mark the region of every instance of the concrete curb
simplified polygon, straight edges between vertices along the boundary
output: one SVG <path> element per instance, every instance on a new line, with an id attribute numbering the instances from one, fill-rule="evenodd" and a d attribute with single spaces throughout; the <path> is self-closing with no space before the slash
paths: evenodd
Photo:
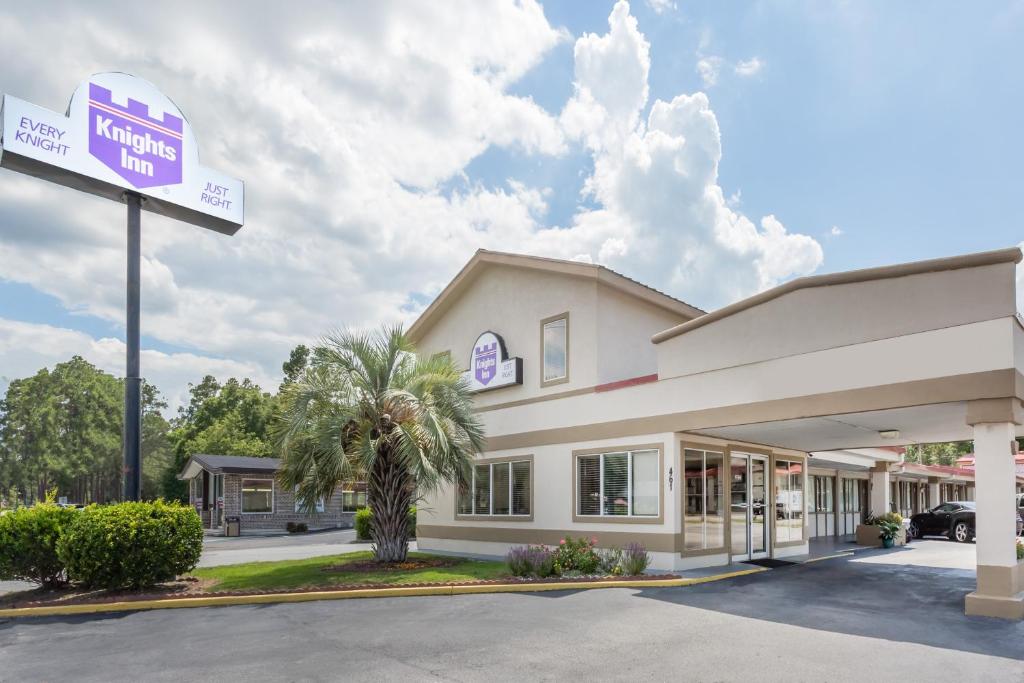
<path id="1" fill-rule="evenodd" d="M 844 551 L 831 555 L 822 556 L 806 559 L 799 563 L 801 564 L 805 564 L 818 562 L 833 559 L 852 556 L 856 553 L 852 551 Z"/>
<path id="2" fill-rule="evenodd" d="M 484 584 L 375 588 L 347 590 L 264 594 L 240 596 L 204 596 L 104 603 L 61 605 L 0 609 L 0 618 L 59 616 L 163 609 L 306 602 L 313 601 L 370 598 L 425 596 L 445 596 L 471 594 L 535 592 L 616 588 L 677 587 L 718 581 L 768 571 L 768 568 L 756 568 L 693 578 L 658 579 L 597 582 L 523 583 L 505 584 Z"/>

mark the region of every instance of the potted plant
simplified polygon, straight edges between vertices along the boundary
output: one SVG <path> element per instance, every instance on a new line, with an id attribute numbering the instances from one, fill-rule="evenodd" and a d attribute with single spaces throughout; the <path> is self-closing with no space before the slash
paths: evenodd
<path id="1" fill-rule="evenodd" d="M 856 541 L 859 545 L 871 547 L 893 547 L 884 545 L 880 529 L 883 524 L 890 524 L 896 528 L 896 532 L 892 537 L 892 545 L 904 545 L 906 541 L 906 535 L 903 526 L 903 517 L 897 513 L 892 512 L 877 516 L 869 515 L 863 524 L 858 525 L 856 531 Z"/>
<path id="2" fill-rule="evenodd" d="M 882 520 L 877 523 L 879 531 L 879 538 L 881 539 L 883 548 L 893 548 L 896 539 L 902 530 L 902 525 L 892 520 Z"/>

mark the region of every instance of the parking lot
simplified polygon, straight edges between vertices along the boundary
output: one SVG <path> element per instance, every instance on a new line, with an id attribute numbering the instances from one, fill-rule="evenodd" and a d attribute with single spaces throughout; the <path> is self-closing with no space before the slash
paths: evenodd
<path id="1" fill-rule="evenodd" d="M 247 678 L 409 680 L 665 679 L 730 680 L 1021 680 L 1024 676 L 1024 624 L 963 615 L 963 595 L 973 589 L 972 546 L 927 539 L 903 549 L 871 551 L 693 587 L 383 599 L 176 610 L 0 622 L 0 664 L 4 680 L 218 680 Z M 42 657 L 40 653 L 60 651 L 61 657 Z"/>

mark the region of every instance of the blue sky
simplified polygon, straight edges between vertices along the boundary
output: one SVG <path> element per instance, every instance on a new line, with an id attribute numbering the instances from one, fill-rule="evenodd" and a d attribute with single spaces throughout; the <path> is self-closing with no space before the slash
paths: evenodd
<path id="1" fill-rule="evenodd" d="M 196 130 L 204 162 L 247 181 L 247 226 L 232 239 L 144 216 L 143 368 L 176 406 L 202 374 L 249 376 L 272 389 L 289 348 L 338 327 L 369 327 L 391 320 L 411 321 L 478 247 L 597 261 L 709 309 L 797 276 L 1002 248 L 1024 242 L 1022 203 L 1024 2 L 957 3 L 668 1 L 504 3 L 308 5 L 282 16 L 272 2 L 246 16 L 196 2 L 158 10 L 110 0 L 89 10 L 110 20 L 101 28 L 73 4 L 42 2 L 0 9 L 1 60 L 0 90 L 59 111 L 79 81 L 95 71 L 123 70 L 152 80 L 182 108 Z M 0 170 L 0 384 L 79 353 L 113 373 L 123 365 L 123 207 Z"/>
<path id="2" fill-rule="evenodd" d="M 705 89 L 721 126 L 724 149 L 720 183 L 729 194 L 740 190 L 743 208 L 752 215 L 777 214 L 789 227 L 820 238 L 826 250 L 822 273 L 1013 246 L 1024 239 L 1024 204 L 1019 199 L 1024 178 L 1024 90 L 1021 69 L 1024 64 L 1024 3 L 757 2 L 684 2 L 659 15 L 641 1 L 630 6 L 651 46 L 651 100 Z M 559 46 L 514 88 L 556 114 L 572 90 L 572 43 Z M 545 2 L 547 18 L 576 35 L 604 31 L 611 2 Z M 694 66 L 701 52 L 734 61 L 758 57 L 766 64 L 758 77 L 749 79 L 722 77 L 714 87 L 705 87 Z M 528 170 L 530 161 L 512 159 L 498 150 L 475 161 L 469 178 L 488 182 L 503 178 L 510 163 Z M 544 164 L 538 172 L 554 176 L 558 187 L 578 189 L 585 154 Z M 572 210 L 578 197 L 563 191 L 558 198 Z M 828 234 L 833 225 L 843 232 L 837 239 Z M 552 212 L 560 220 L 569 213 Z"/>

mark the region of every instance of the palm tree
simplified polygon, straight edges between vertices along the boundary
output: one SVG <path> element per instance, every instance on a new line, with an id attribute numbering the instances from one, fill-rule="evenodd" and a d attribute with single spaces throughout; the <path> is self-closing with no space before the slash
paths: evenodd
<path id="1" fill-rule="evenodd" d="M 374 335 L 343 333 L 328 336 L 313 353 L 314 361 L 297 380 L 283 388 L 274 438 L 283 463 L 280 476 L 283 486 L 299 488 L 298 497 L 308 506 L 331 495 L 339 482 L 366 477 L 369 504 L 373 514 L 372 535 L 375 559 L 380 562 L 400 562 L 406 559 L 409 536 L 406 519 L 410 505 L 421 495 L 443 484 L 467 481 L 474 455 L 483 450 L 484 439 L 481 425 L 475 414 L 467 382 L 446 354 L 427 359 L 418 358 L 400 326 L 384 328 Z"/>

